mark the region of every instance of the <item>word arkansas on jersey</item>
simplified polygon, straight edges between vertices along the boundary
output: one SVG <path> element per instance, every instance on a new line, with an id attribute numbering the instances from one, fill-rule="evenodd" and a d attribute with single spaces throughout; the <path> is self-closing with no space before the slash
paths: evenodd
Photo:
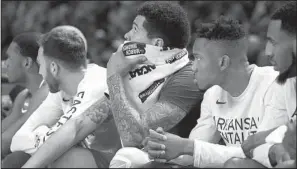
<path id="1" fill-rule="evenodd" d="M 237 118 L 228 118 L 218 117 L 214 116 L 213 118 L 215 122 L 217 128 L 221 136 L 224 140 L 226 144 L 242 144 L 245 139 L 250 135 L 252 135 L 256 133 L 259 125 L 259 117 L 255 117 Z"/>

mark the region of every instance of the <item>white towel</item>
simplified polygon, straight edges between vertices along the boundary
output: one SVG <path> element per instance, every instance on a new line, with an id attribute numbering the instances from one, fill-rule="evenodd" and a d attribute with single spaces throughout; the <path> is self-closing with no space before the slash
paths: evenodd
<path id="1" fill-rule="evenodd" d="M 164 48 L 143 43 L 126 41 L 120 46 L 118 51 L 122 51 L 125 57 L 129 59 L 134 58 L 138 56 L 145 56 L 148 60 L 143 64 L 136 65 L 128 74 L 124 79 L 124 85 L 126 93 L 133 103 L 137 106 L 138 110 L 144 111 L 148 109 L 152 104 L 156 103 L 159 93 L 167 78 L 171 75 L 185 66 L 189 62 L 188 53 L 187 49 L 174 49 Z"/>

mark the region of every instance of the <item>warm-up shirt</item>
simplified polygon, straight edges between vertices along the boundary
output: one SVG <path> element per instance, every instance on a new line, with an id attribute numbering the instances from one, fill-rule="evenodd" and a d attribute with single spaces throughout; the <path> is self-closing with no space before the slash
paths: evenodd
<path id="1" fill-rule="evenodd" d="M 44 101 L 36 110 L 30 117 L 26 122 L 15 135 L 12 139 L 11 150 L 12 152 L 17 151 L 24 151 L 28 153 L 32 154 L 56 131 L 64 124 L 65 124 L 68 119 L 76 117 L 80 115 L 88 108 L 97 101 L 104 96 L 104 92 L 107 88 L 106 77 L 106 69 L 98 66 L 94 64 L 89 64 L 85 72 L 84 77 L 79 84 L 77 89 L 77 93 L 73 96 L 66 95 L 63 91 L 56 93 L 49 93 L 47 97 Z"/>
<path id="2" fill-rule="evenodd" d="M 278 73 L 271 67 L 258 67 L 255 65 L 251 65 L 253 69 L 248 86 L 241 95 L 237 97 L 233 97 L 219 86 L 214 86 L 206 91 L 201 107 L 201 117 L 198 119 L 197 124 L 190 134 L 190 139 L 195 139 L 194 150 L 194 167 L 222 167 L 227 160 L 233 157 L 239 157 L 244 158 L 245 156 L 241 148 L 241 145 L 248 136 L 256 133 L 257 131 L 262 129 L 267 130 L 283 124 L 286 118 L 283 111 L 273 111 L 271 107 L 268 105 L 271 100 L 273 91 L 271 87 Z M 226 146 L 217 144 L 222 137 L 226 145 Z M 271 113 L 274 120 L 267 124 L 266 120 L 270 120 Z"/>
<path id="3" fill-rule="evenodd" d="M 287 79 L 287 81 L 282 85 L 275 83 L 274 85 L 275 91 L 273 97 L 271 101 L 270 106 L 276 108 L 274 109 L 285 111 L 287 115 L 287 119 L 290 120 L 296 120 L 296 115 L 294 115 L 294 113 L 296 109 L 296 77 L 292 77 L 294 78 Z M 287 128 L 283 125 L 274 131 L 268 136 L 267 135 L 266 141 L 267 143 L 260 146 L 254 149 L 253 155 L 255 160 L 267 167 L 272 168 L 271 164 L 269 160 L 269 150 L 273 144 L 277 143 L 281 143 L 284 135 L 284 132 L 287 130 L 282 130 L 283 128 Z"/>

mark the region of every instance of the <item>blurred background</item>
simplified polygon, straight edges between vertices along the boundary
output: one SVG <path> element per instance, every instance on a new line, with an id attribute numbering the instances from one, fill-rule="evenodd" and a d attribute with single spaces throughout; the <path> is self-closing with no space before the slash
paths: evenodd
<path id="1" fill-rule="evenodd" d="M 6 59 L 5 53 L 8 46 L 11 42 L 14 36 L 20 33 L 28 31 L 35 31 L 45 33 L 54 27 L 60 25 L 72 25 L 78 27 L 84 34 L 88 42 L 88 57 L 90 61 L 99 65 L 105 67 L 110 56 L 124 40 L 124 34 L 131 29 L 132 23 L 136 15 L 136 8 L 144 2 L 138 1 L 35 1 L 1 1 L 1 61 Z M 239 20 L 244 26 L 249 35 L 249 49 L 247 53 L 250 63 L 254 63 L 260 66 L 265 66 L 269 65 L 267 58 L 264 55 L 266 33 L 269 20 L 272 13 L 275 9 L 285 2 L 283 1 L 175 1 L 172 3 L 178 3 L 182 5 L 187 12 L 192 25 L 192 32 L 194 32 L 196 27 L 203 22 L 208 22 L 217 18 L 221 15 L 230 16 Z M 8 84 L 5 76 L 5 70 L 2 69 L 1 73 L 2 91 L 2 106 L 5 98 L 9 99 L 8 95 L 15 86 L 15 84 Z M 189 53 L 191 51 L 192 42 L 189 46 Z"/>

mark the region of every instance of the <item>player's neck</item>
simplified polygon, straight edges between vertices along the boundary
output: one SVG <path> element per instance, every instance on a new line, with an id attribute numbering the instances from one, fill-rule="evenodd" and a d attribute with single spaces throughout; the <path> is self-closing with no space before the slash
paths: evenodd
<path id="1" fill-rule="evenodd" d="M 225 90 L 233 97 L 237 97 L 241 95 L 244 92 L 247 87 L 249 83 L 253 68 L 249 65 L 247 64 L 244 66 L 240 67 L 237 69 L 236 70 L 234 69 L 229 72 L 227 77 L 225 79 L 225 83 L 221 84 L 220 86 Z"/>
<path id="2" fill-rule="evenodd" d="M 39 88 L 41 83 L 43 79 L 41 75 L 39 74 L 33 74 L 35 75 L 30 74 L 26 76 L 26 80 L 24 84 L 25 87 L 29 90 L 31 94 L 35 93 Z"/>
<path id="3" fill-rule="evenodd" d="M 79 84 L 84 77 L 85 72 L 82 69 L 81 71 L 73 72 L 69 73 L 63 80 L 62 84 L 61 85 L 61 90 L 62 90 L 67 93 L 67 94 L 71 96 L 75 96 L 76 92 L 77 94 L 77 89 Z"/>

